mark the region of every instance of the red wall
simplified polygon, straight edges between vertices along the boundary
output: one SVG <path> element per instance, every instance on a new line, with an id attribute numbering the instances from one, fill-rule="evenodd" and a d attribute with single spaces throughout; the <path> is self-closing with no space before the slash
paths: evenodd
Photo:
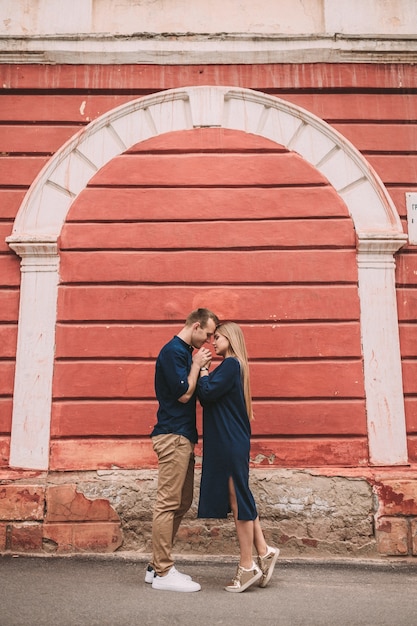
<path id="1" fill-rule="evenodd" d="M 155 463 L 147 438 L 155 418 L 153 394 L 153 364 L 160 346 L 178 330 L 188 312 L 210 296 L 210 306 L 243 324 L 251 358 L 256 417 L 252 450 L 256 462 L 286 466 L 357 465 L 367 461 L 367 446 L 359 324 L 354 230 L 345 206 L 319 173 L 293 154 L 268 141 L 241 133 L 209 129 L 171 134 L 141 143 L 104 167 L 72 205 L 61 239 L 61 260 L 52 428 L 51 466 L 56 469 L 76 469 L 112 466 L 137 467 Z M 405 221 L 405 192 L 417 190 L 416 161 L 417 118 L 416 77 L 411 68 L 390 66 L 305 66 L 203 67 L 74 67 L 1 66 L 3 90 L 1 113 L 0 215 L 0 452 L 7 465 L 18 300 L 19 262 L 4 242 L 27 187 L 54 151 L 81 126 L 109 109 L 144 94 L 181 85 L 224 84 L 258 89 L 298 104 L 329 122 L 363 152 L 382 178 Z M 410 247 L 398 255 L 398 298 L 410 455 L 415 461 L 417 424 L 415 363 L 417 336 L 414 310 L 417 256 Z"/>
<path id="2" fill-rule="evenodd" d="M 243 324 L 248 339 L 256 417 L 252 453 L 280 465 L 316 464 L 326 459 L 333 464 L 356 464 L 366 456 L 366 432 L 359 333 L 355 235 L 346 208 L 326 181 L 301 158 L 266 140 L 239 132 L 207 129 L 167 134 L 142 143 L 110 162 L 91 180 L 88 188 L 73 204 L 61 236 L 61 261 L 54 396 L 52 460 L 59 468 L 82 442 L 72 438 L 89 436 L 93 421 L 95 434 L 116 437 L 148 436 L 155 421 L 153 379 L 155 358 L 161 347 L 181 326 L 189 310 L 206 303 L 220 314 Z M 323 436 L 337 438 L 337 445 L 329 447 Z"/>

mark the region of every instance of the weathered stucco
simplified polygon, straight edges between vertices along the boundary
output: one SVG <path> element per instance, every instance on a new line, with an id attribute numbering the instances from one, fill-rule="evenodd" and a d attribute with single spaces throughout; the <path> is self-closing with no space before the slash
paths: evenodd
<path id="1" fill-rule="evenodd" d="M 317 470 L 253 469 L 251 473 L 251 485 L 267 540 L 279 546 L 283 557 L 365 558 L 417 556 L 417 484 L 411 471 L 395 472 L 388 470 L 365 472 L 354 470 L 343 472 L 335 468 L 323 474 Z M 25 553 L 29 552 L 54 554 L 77 553 L 134 552 L 146 561 L 152 550 L 151 539 L 152 514 L 156 495 L 157 470 L 101 470 L 87 472 L 57 472 L 34 474 L 31 478 L 25 473 L 3 482 L 0 488 L 0 552 Z M 238 548 L 233 520 L 196 519 L 200 474 L 198 469 L 196 475 L 194 501 L 179 530 L 174 548 L 176 554 L 214 558 L 238 555 Z"/>
<path id="2" fill-rule="evenodd" d="M 283 556 L 305 555 L 360 556 L 375 553 L 375 541 L 373 533 L 374 500 L 371 486 L 366 480 L 355 478 L 316 476 L 307 471 L 277 470 L 254 470 L 251 475 L 251 484 L 264 530 L 268 540 L 280 546 Z M 77 489 L 90 499 L 106 498 L 121 518 L 124 541 L 120 549 L 147 553 L 151 551 L 151 526 L 153 506 L 156 494 L 157 474 L 156 470 L 126 471 L 112 470 L 74 474 L 70 476 L 65 474 L 66 483 L 71 480 L 77 483 Z M 233 521 L 196 519 L 200 474 L 198 470 L 196 474 L 194 503 L 180 529 L 175 546 L 175 552 L 186 554 L 236 554 L 238 549 Z M 59 483 L 64 479 L 64 475 L 58 474 L 49 474 L 49 481 Z"/>
<path id="3" fill-rule="evenodd" d="M 355 63 L 365 65 L 363 72 L 353 69 L 354 82 L 366 77 L 370 64 L 399 64 L 391 67 L 391 83 L 377 82 L 370 85 L 381 99 L 397 95 L 381 93 L 385 89 L 406 90 L 401 77 L 405 64 L 417 61 L 416 33 L 417 5 L 413 0 L 351 0 L 262 0 L 258 3 L 178 0 L 167 7 L 165 0 L 120 0 L 116 7 L 108 0 L 73 0 L 66 12 L 56 0 L 3 0 L 0 7 L 0 63 L 26 65 L 18 74 L 24 84 L 32 64 L 46 65 L 44 89 L 52 87 L 52 64 L 95 64 L 169 65 L 235 64 L 284 63 L 300 64 L 296 77 L 307 75 L 305 63 Z M 266 535 L 282 549 L 282 556 L 375 556 L 417 556 L 417 483 L 410 478 L 383 480 L 335 474 L 323 476 L 309 470 L 259 469 L 252 472 L 252 485 Z M 0 490 L 0 551 L 25 552 L 59 552 L 133 550 L 144 556 L 150 552 L 151 522 L 157 477 L 155 469 L 35 473 L 6 470 Z M 403 240 L 401 236 L 393 243 L 371 235 L 358 246 L 363 324 L 370 343 L 364 342 L 365 354 L 371 355 L 366 372 L 368 398 L 379 399 L 385 394 L 374 394 L 376 384 L 384 392 L 395 383 L 392 403 L 368 404 L 369 430 L 383 436 L 371 450 L 372 463 L 405 461 L 405 435 L 402 409 L 403 393 L 399 392 L 400 368 L 397 336 L 388 331 L 372 311 L 385 311 L 387 287 L 393 296 L 393 256 Z M 180 529 L 175 549 L 178 553 L 215 555 L 238 554 L 233 521 L 197 520 L 198 473 L 193 507 Z M 34 337 L 31 303 L 38 291 L 55 302 L 52 291 L 57 274 L 56 237 L 34 248 L 30 240 L 14 242 L 24 261 L 22 271 L 30 340 Z M 400 177 L 390 163 L 386 169 L 393 194 L 414 188 L 413 154 L 407 156 L 409 169 L 399 166 Z M 48 435 L 35 443 L 43 459 L 49 459 L 49 411 L 39 402 L 39 416 L 33 436 Z M 345 152 L 330 150 L 324 162 L 320 159 L 308 159 L 328 174 L 328 163 L 336 180 L 350 170 L 336 159 Z M 313 86 L 350 92 L 347 76 L 329 86 L 329 67 L 315 69 Z M 300 85 L 292 73 L 271 68 L 277 90 L 286 82 L 291 91 Z M 412 112 L 410 101 L 397 107 L 408 112 L 393 120 L 396 131 L 402 128 L 398 120 L 406 119 L 410 133 L 416 116 Z M 355 205 L 357 224 L 372 204 L 363 195 Z M 121 87 L 124 66 L 119 65 L 117 79 L 104 85 L 109 93 Z M 401 315 L 415 327 L 410 292 Z M 315 150 L 327 144 L 325 132 L 317 143 L 309 133 L 300 153 L 311 143 Z M 3 437 L 0 454 L 7 468 L 9 442 Z M 76 86 L 70 78 L 66 84 L 54 87 L 59 93 Z M 397 326 L 396 312 L 389 307 L 386 318 Z M 335 185 L 336 189 L 354 193 L 357 186 Z M 28 152 L 15 144 L 13 160 Z M 374 118 L 374 111 L 366 118 L 379 124 L 390 116 Z M 381 156 L 397 150 L 391 142 Z M 53 278 L 39 283 L 40 271 Z M 20 84 L 15 91 L 40 88 Z M 48 377 L 43 401 L 50 399 Z M 391 415 L 401 422 L 401 428 L 394 428 Z M 373 416 L 382 414 L 384 430 Z M 138 88 L 138 75 L 131 74 L 134 88 Z M 164 73 L 164 80 L 172 79 L 172 68 Z M 379 358 L 374 359 L 373 345 L 379 346 Z M 400 453 L 390 457 L 399 440 Z M 376 149 L 369 145 L 362 150 L 371 154 Z M 21 189 L 12 179 L 3 183 Z M 394 351 L 386 342 L 387 337 L 395 342 Z M 405 355 L 414 360 L 414 347 Z M 55 215 L 59 216 L 60 204 L 54 204 Z M 89 91 L 96 84 L 85 79 Z M 213 84 L 223 84 L 214 73 Z M 79 111 L 84 115 L 86 96 Z M 53 341 L 45 349 L 52 354 Z M 414 445 L 414 429 L 408 445 Z M 241 85 L 240 80 L 223 83 Z M 152 84 L 148 92 L 161 88 Z M 83 167 L 91 155 L 87 150 Z M 80 438 L 73 443 L 80 450 Z M 12 371 L 6 358 L 2 363 Z M 408 473 L 400 465 L 399 474 Z M 11 87 L 5 78 L 3 88 Z M 307 93 L 311 86 L 301 84 Z M 24 392 L 30 387 L 25 379 Z"/>
<path id="4" fill-rule="evenodd" d="M 348 3 L 342 0 L 260 0 L 256 3 L 214 0 L 208 3 L 204 0 L 178 0 L 168 3 L 164 0 L 119 0 L 116 4 L 110 0 L 74 0 L 64 8 L 54 0 L 38 0 L 34 10 L 32 0 L 3 0 L 0 7 L 0 36 L 3 40 L 0 53 L 0 62 L 35 63 L 143 63 L 161 64 L 312 62 L 413 62 L 416 58 L 415 26 L 417 18 L 417 4 L 412 0 L 366 0 L 352 0 Z"/>
<path id="5" fill-rule="evenodd" d="M 178 0 L 168 3 L 164 0 L 118 0 L 116 7 L 113 0 L 73 0 L 68 11 L 63 10 L 62 5 L 54 0 L 38 0 L 34 11 L 33 0 L 3 0 L 1 9 L 0 34 L 24 36 L 77 33 L 111 33 L 119 35 L 128 35 L 134 33 L 241 33 L 277 33 L 292 35 L 307 33 L 318 35 L 338 33 L 363 34 L 414 34 L 417 15 L 417 6 L 413 0 L 366 0 L 350 0 L 348 4 L 343 0 L 259 0 L 255 3 L 212 0 L 209 4 L 204 0 Z"/>

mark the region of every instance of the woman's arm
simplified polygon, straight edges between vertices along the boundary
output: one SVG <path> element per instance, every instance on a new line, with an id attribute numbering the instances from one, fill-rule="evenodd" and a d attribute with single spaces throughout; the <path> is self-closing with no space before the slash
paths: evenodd
<path id="1" fill-rule="evenodd" d="M 206 402 L 214 402 L 227 393 L 233 388 L 237 375 L 240 375 L 240 366 L 238 360 L 232 357 L 228 357 L 208 376 L 206 371 L 202 373 L 198 382 L 197 390 L 199 399 L 202 404 Z"/>

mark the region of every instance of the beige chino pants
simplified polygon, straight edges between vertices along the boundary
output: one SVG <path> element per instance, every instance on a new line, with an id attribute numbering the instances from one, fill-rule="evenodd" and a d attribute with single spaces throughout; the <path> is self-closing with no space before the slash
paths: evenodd
<path id="1" fill-rule="evenodd" d="M 158 478 L 157 497 L 153 515 L 152 536 L 153 551 L 152 562 L 153 567 L 158 575 L 165 575 L 174 563 L 172 556 L 172 547 L 177 531 L 184 516 L 191 506 L 193 498 L 194 474 L 194 445 L 184 436 L 173 434 L 162 434 L 152 438 L 153 448 L 158 458 Z"/>

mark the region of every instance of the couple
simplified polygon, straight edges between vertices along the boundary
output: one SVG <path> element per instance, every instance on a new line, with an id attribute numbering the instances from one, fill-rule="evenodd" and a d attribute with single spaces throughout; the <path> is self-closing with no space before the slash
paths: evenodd
<path id="1" fill-rule="evenodd" d="M 265 587 L 270 580 L 279 552 L 266 544 L 249 484 L 250 421 L 252 416 L 248 361 L 244 339 L 240 327 L 232 322 L 219 323 L 217 316 L 207 309 L 201 308 L 190 313 L 182 330 L 162 348 L 156 363 L 155 388 L 159 405 L 156 424 L 151 435 L 154 449 L 158 459 L 158 488 L 152 528 L 153 555 L 144 579 L 155 589 L 188 592 L 200 591 L 201 585 L 175 568 L 171 553 L 174 539 L 183 517 L 192 504 L 194 475 L 194 446 L 198 438 L 196 427 L 196 395 L 203 406 L 203 459 L 198 518 L 226 518 L 231 509 L 234 518 L 240 551 L 240 560 L 235 577 L 224 589 L 233 592 L 241 592 L 258 581 L 259 587 Z M 224 359 L 209 375 L 212 355 L 205 345 L 213 340 L 214 351 Z M 252 550 L 253 545 L 258 555 L 257 564 L 253 561 Z"/>

